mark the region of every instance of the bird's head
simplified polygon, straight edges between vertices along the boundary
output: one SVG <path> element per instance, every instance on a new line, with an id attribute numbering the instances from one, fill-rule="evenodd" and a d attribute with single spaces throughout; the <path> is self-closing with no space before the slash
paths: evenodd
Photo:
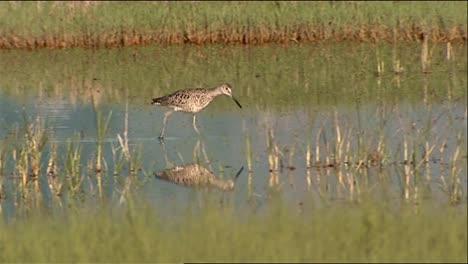
<path id="1" fill-rule="evenodd" d="M 217 88 L 221 93 L 226 95 L 232 98 L 239 107 L 242 108 L 242 107 L 238 101 L 232 94 L 232 86 L 228 83 L 224 83 L 219 85 L 218 84 Z"/>

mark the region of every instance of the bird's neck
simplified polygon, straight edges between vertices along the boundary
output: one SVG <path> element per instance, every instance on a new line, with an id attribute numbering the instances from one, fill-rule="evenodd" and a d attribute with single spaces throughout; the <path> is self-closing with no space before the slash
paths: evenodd
<path id="1" fill-rule="evenodd" d="M 221 95 L 223 94 L 221 90 L 216 87 L 214 88 L 212 88 L 210 92 L 210 94 L 214 97 L 219 96 L 217 95 Z"/>
<path id="2" fill-rule="evenodd" d="M 232 186 L 233 184 L 229 181 L 231 180 L 226 181 L 216 178 L 210 178 L 210 183 L 211 185 L 223 190 L 226 191 L 232 190 Z"/>

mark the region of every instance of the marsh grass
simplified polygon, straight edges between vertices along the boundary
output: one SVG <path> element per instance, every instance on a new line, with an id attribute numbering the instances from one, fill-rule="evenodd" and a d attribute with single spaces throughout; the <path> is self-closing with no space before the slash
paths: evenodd
<path id="1" fill-rule="evenodd" d="M 181 47 L 158 48 L 148 47 L 135 49 L 135 60 L 130 49 L 114 50 L 92 53 L 78 49 L 63 51 L 41 51 L 33 53 L 26 53 L 19 51 L 0 53 L 0 73 L 3 77 L 0 81 L 1 92 L 6 96 L 37 96 L 45 101 L 64 97 L 72 106 L 79 106 L 99 97 L 102 101 L 124 104 L 127 97 L 131 107 L 137 105 L 148 105 L 147 98 L 191 86 L 205 86 L 210 87 L 227 80 L 232 83 L 237 97 L 250 109 L 254 106 L 261 110 L 272 109 L 276 112 L 312 105 L 318 110 L 325 109 L 334 104 L 354 105 L 354 100 L 358 95 L 362 104 L 383 100 L 414 102 L 420 100 L 419 92 L 423 89 L 421 83 L 420 44 L 409 47 L 398 46 L 398 56 L 405 71 L 393 83 L 390 78 L 396 79 L 395 74 L 387 70 L 376 80 L 382 84 L 375 89 L 360 89 L 376 82 L 375 73 L 374 53 L 368 51 L 379 49 L 379 59 L 387 65 L 392 65 L 392 50 L 383 46 L 364 44 L 352 46 L 344 45 L 319 45 L 315 47 L 283 47 L 277 46 L 241 48 L 203 47 L 188 49 Z M 445 45 L 438 45 L 432 57 L 431 73 L 427 75 L 428 83 L 437 88 L 427 92 L 426 97 L 433 101 L 449 96 L 453 99 L 466 97 L 466 79 L 462 73 L 466 71 L 466 46 L 453 45 L 457 55 L 449 61 L 445 61 Z M 208 109 L 226 109 L 226 105 L 215 101 Z M 88 82 L 93 85 L 92 91 L 99 90 L 98 94 L 87 89 Z M 449 72 L 451 81 L 448 87 L 445 81 Z M 443 87 L 450 89 L 450 96 Z M 128 98 L 125 90 L 128 86 Z M 255 54 L 254 60 L 250 54 Z M 36 83 L 43 83 L 42 87 Z"/>
<path id="2" fill-rule="evenodd" d="M 244 150 L 246 157 L 247 167 L 249 172 L 252 172 L 252 154 L 251 143 L 251 139 L 250 134 L 246 131 L 244 131 Z"/>
<path id="3" fill-rule="evenodd" d="M 462 158 L 464 135 L 455 130 L 436 138 L 430 137 L 431 124 L 423 123 L 424 128 L 414 127 L 409 118 L 400 120 L 400 132 L 393 135 L 401 149 L 386 148 L 391 139 L 384 131 L 385 122 L 380 122 L 377 130 L 369 132 L 362 128 L 356 129 L 334 112 L 325 116 L 320 127 L 312 131 L 306 142 L 318 141 L 304 152 L 300 152 L 301 143 L 281 144 L 275 134 L 275 128 L 265 129 L 265 149 L 250 149 L 255 157 L 257 150 L 268 154 L 268 178 L 262 179 L 269 188 L 265 209 L 240 213 L 227 202 L 219 203 L 219 197 L 209 200 L 197 201 L 196 210 L 189 204 L 185 212 L 168 217 L 159 215 L 157 209 L 141 204 L 133 188 L 139 180 L 131 169 L 138 167 L 125 135 L 126 127 L 118 150 L 129 168 L 120 187 L 114 188 L 110 196 L 117 197 L 119 206 L 112 206 L 102 190 L 98 190 L 101 203 L 88 207 L 95 194 L 92 188 L 84 186 L 86 164 L 96 162 L 83 160 L 78 136 L 68 140 L 64 159 L 55 158 L 53 142 L 45 141 L 41 148 L 31 147 L 32 142 L 42 142 L 44 128 L 40 118 L 16 135 L 24 140 L 16 145 L 18 155 L 29 159 L 13 158 L 13 168 L 20 177 L 6 196 L 20 196 L 15 205 L 16 221 L 0 222 L 1 261 L 64 261 L 71 260 L 87 262 L 108 261 L 295 261 L 465 261 L 467 241 L 466 228 L 466 197 L 461 166 L 466 165 L 466 158 Z M 440 177 L 445 184 L 447 203 L 436 203 L 422 195 L 424 169 L 437 149 L 443 153 L 444 161 Z M 317 207 L 312 198 L 293 206 L 284 204 L 281 197 L 284 187 L 298 188 L 295 177 L 294 161 L 299 152 L 308 155 L 299 159 L 307 163 L 308 194 L 319 193 L 321 203 Z M 48 177 L 48 192 L 27 181 L 24 186 L 23 173 L 34 170 L 33 163 L 24 162 L 37 157 L 37 151 L 44 152 L 49 147 L 49 158 L 38 159 L 46 163 L 53 159 L 59 169 L 54 171 L 56 178 L 50 178 L 47 170 L 39 170 L 38 179 Z M 385 193 L 385 199 L 379 199 L 371 191 L 376 180 L 385 189 L 390 184 L 384 168 L 395 167 L 397 176 L 402 180 L 398 198 Z M 443 148 L 447 141 L 453 142 L 452 133 L 457 135 L 453 148 Z M 48 201 L 43 194 L 49 192 L 58 197 Z M 314 164 L 310 153 L 315 146 L 317 158 Z M 254 207 L 252 190 L 248 190 L 248 199 Z M 195 159 L 200 156 L 197 143 L 193 154 Z M 103 171 L 100 178 L 110 177 L 110 173 Z M 47 208 L 59 207 L 59 214 Z M 287 184 L 282 171 L 287 168 Z M 28 243 L 32 238 L 43 243 Z M 357 137 L 362 137 L 358 144 Z"/>
<path id="4" fill-rule="evenodd" d="M 119 151 L 121 147 L 117 146 L 112 141 L 111 144 L 112 160 L 114 165 L 114 169 L 113 174 L 115 175 L 119 175 L 121 172 L 122 168 L 124 164 L 125 157 L 123 156 L 125 155 L 123 151 Z"/>
<path id="5" fill-rule="evenodd" d="M 392 177 L 400 182 L 396 196 L 410 203 L 417 203 L 434 196 L 434 188 L 445 193 L 445 202 L 456 204 L 466 202 L 466 189 L 460 184 L 466 181 L 463 166 L 466 166 L 466 158 L 460 158 L 461 149 L 465 149 L 466 133 L 460 132 L 464 129 L 454 125 L 450 112 L 434 113 L 432 104 L 427 104 L 427 114 L 421 117 L 422 121 L 414 122 L 411 116 L 405 116 L 404 111 L 397 106 L 393 106 L 390 111 L 384 107 L 378 107 L 374 113 L 361 116 L 357 110 L 357 118 L 362 120 L 362 124 L 346 121 L 347 114 L 334 112 L 319 117 L 311 134 L 281 145 L 276 137 L 273 124 L 269 124 L 265 130 L 265 162 L 268 166 L 268 187 L 273 190 L 291 188 L 294 193 L 301 184 L 296 182 L 296 165 L 298 152 L 304 165 L 297 166 L 305 169 L 304 182 L 306 191 L 316 191 L 322 199 L 326 200 L 328 195 L 336 196 L 339 200 L 362 201 L 363 195 L 378 186 L 385 189 Z M 435 181 L 434 169 L 439 163 L 442 167 L 440 178 L 442 182 Z M 435 133 L 434 126 L 438 123 L 449 128 L 445 133 Z M 397 113 L 397 120 L 393 121 L 388 120 L 388 115 L 392 112 Z M 375 125 L 363 120 L 377 120 Z M 450 140 L 450 151 L 444 148 Z M 249 198 L 253 192 L 248 188 Z M 441 115 L 449 115 L 440 120 Z M 248 135 L 244 132 L 245 142 Z M 315 138 L 315 144 L 309 144 Z M 440 154 L 436 152 L 437 148 L 441 150 Z M 257 156 L 257 149 L 252 156 Z M 391 172 L 395 168 L 395 173 Z M 444 158 L 440 159 L 441 154 Z"/>
<path id="6" fill-rule="evenodd" d="M 304 121 L 317 128 L 307 134 L 281 143 L 272 124 L 267 124 L 268 131 L 257 132 L 247 129 L 243 138 L 250 183 L 249 194 L 253 195 L 252 181 L 265 178 L 265 182 L 275 188 L 284 188 L 282 170 L 286 168 L 292 183 L 295 175 L 304 171 L 291 169 L 306 166 L 306 184 L 309 191 L 313 191 L 327 181 L 327 174 L 339 173 L 338 180 L 341 191 L 356 199 L 371 186 L 359 185 L 370 168 L 397 167 L 401 176 L 401 191 L 411 201 L 421 199 L 421 184 L 439 179 L 446 194 L 454 201 L 464 201 L 463 168 L 466 157 L 466 133 L 462 130 L 453 131 L 457 123 L 451 109 L 466 97 L 466 79 L 460 72 L 466 72 L 466 52 L 463 45 L 454 50 L 450 60 L 446 61 L 446 46 L 433 46 L 434 51 L 431 56 L 431 74 L 421 75 L 420 58 L 421 44 L 408 47 L 363 44 L 357 48 L 349 45 L 319 45 L 314 48 L 273 46 L 247 49 L 231 48 L 147 48 L 135 49 L 137 60 L 128 49 L 90 53 L 82 50 L 62 51 L 40 51 L 24 56 L 24 51 L 13 51 L 0 54 L 1 92 L 7 96 L 53 101 L 65 97 L 74 108 L 92 103 L 97 133 L 95 155 L 91 158 L 82 156 L 79 140 L 69 139 L 71 144 L 65 155 L 54 154 L 54 144 L 50 142 L 39 148 L 20 147 L 27 132 L 18 130 L 2 140 L 7 143 L 1 145 L 3 176 L 15 171 L 25 180 L 29 172 L 50 166 L 57 168 L 56 178 L 48 176 L 51 193 L 62 194 L 57 190 L 84 191 L 81 185 L 83 175 L 97 175 L 95 170 L 90 173 L 86 164 L 98 164 L 108 129 L 111 115 L 104 110 L 107 103 L 126 103 L 123 131 L 110 137 L 119 141 L 109 144 L 111 157 L 103 158 L 101 167 L 105 170 L 98 179 L 104 182 L 109 179 L 108 173 L 127 176 L 148 171 L 148 164 L 144 163 L 145 145 L 130 145 L 128 131 L 129 107 L 142 107 L 149 112 L 147 99 L 193 82 L 197 85 L 206 77 L 209 85 L 222 78 L 235 80 L 235 92 L 246 105 L 247 113 L 267 111 L 276 114 L 299 109 L 315 119 Z M 377 80 L 374 74 L 374 53 L 369 51 L 376 50 L 375 57 L 389 66 L 400 60 L 406 71 L 400 75 L 401 87 L 394 80 L 395 74 L 385 71 Z M 427 132 L 433 129 L 431 124 L 446 119 L 449 129 L 436 137 Z M 267 154 L 268 171 L 253 171 L 257 164 L 261 151 Z M 400 103 L 418 104 L 423 110 L 421 116 L 412 116 Z M 221 102 L 214 101 L 209 111 L 227 111 Z M 339 110 L 330 108 L 331 104 L 356 111 L 343 116 Z M 440 174 L 429 175 L 433 162 L 440 164 Z M 423 125 L 413 128 L 411 123 L 414 118 L 423 118 Z M 447 103 L 438 114 L 433 110 L 442 101 Z M 18 160 L 23 148 L 30 159 Z M 458 155 L 455 148 L 445 149 L 446 142 L 459 147 Z M 403 117 L 399 123 L 391 121 L 395 114 Z M 265 143 L 260 150 L 254 137 Z M 42 160 L 34 169 L 30 162 Z M 368 124 L 373 120 L 380 120 L 375 124 Z M 375 111 L 375 116 L 365 111 Z M 317 116 L 317 112 L 329 114 Z M 453 138 L 459 134 L 456 144 Z M 39 178 L 46 176 L 41 171 Z M 78 59 L 71 61 L 70 56 Z"/>
<path id="7" fill-rule="evenodd" d="M 339 2 L 303 2 L 299 1 L 249 2 L 128 2 L 124 3 L 110 2 L 39 2 L 8 1 L 0 4 L 0 24 L 2 24 L 0 48 L 28 48 L 101 47 L 143 45 L 153 43 L 169 44 L 180 43 L 192 43 L 197 44 L 220 43 L 258 44 L 269 43 L 292 43 L 328 40 L 343 41 L 352 40 L 373 42 L 380 41 L 419 41 L 421 32 L 428 32 L 432 41 L 441 42 L 466 42 L 466 2 L 388 2 L 384 3 L 347 1 Z"/>
<path id="8" fill-rule="evenodd" d="M 11 139 L 13 144 L 7 155 L 3 154 L 7 163 L 6 155 L 10 156 L 15 164 L 12 174 L 16 184 L 16 190 L 13 194 L 14 199 L 17 204 L 24 204 L 26 209 L 39 206 L 41 205 L 42 198 L 39 183 L 40 172 L 43 165 L 41 159 L 44 153 L 45 147 L 48 142 L 48 136 L 44 127 L 44 123 L 38 115 L 32 123 L 28 117 L 24 113 L 23 118 L 24 125 L 17 130 L 13 129 L 14 133 L 15 133 Z"/>
<path id="9" fill-rule="evenodd" d="M 286 206 L 274 198 L 265 212 L 259 213 L 247 212 L 240 214 L 231 208 L 208 199 L 199 211 L 187 209 L 171 220 L 159 214 L 157 209 L 145 206 L 128 206 L 119 210 L 79 210 L 64 217 L 36 214 L 26 220 L 0 224 L 0 243 L 2 247 L 1 262 L 17 261 L 26 262 L 67 262 L 72 260 L 82 262 L 197 262 L 201 261 L 268 262 L 286 261 L 303 262 L 339 262 L 343 261 L 360 262 L 463 262 L 467 260 L 466 250 L 467 244 L 466 221 L 466 208 L 432 208 L 428 205 L 391 207 L 387 204 L 366 203 L 358 206 L 350 204 L 329 208 L 315 208 L 305 203 L 302 211 Z"/>
<path id="10" fill-rule="evenodd" d="M 399 117 L 398 132 L 390 136 L 387 130 L 387 122 L 379 121 L 375 130 L 367 130 L 368 124 L 359 129 L 344 119 L 336 112 L 320 117 L 322 125 L 311 131 L 309 138 L 296 140 L 286 144 L 280 144 L 275 135 L 276 129 L 270 127 L 266 129 L 264 150 L 249 148 L 250 141 L 248 133 L 244 134 L 247 160 L 255 161 L 251 158 L 258 155 L 258 151 L 265 152 L 268 166 L 268 179 L 263 179 L 269 188 L 277 191 L 289 186 L 294 190 L 297 185 L 296 176 L 297 167 L 304 168 L 307 191 L 317 190 L 324 199 L 323 193 L 337 192 L 339 199 L 362 201 L 362 195 L 373 188 L 367 180 L 383 173 L 388 175 L 390 168 L 395 167 L 397 177 L 401 179 L 400 190 L 401 196 L 404 200 L 420 204 L 422 197 L 431 197 L 431 181 L 438 176 L 442 189 L 447 196 L 447 201 L 452 204 L 465 203 L 467 190 L 461 185 L 465 180 L 462 167 L 466 165 L 466 156 L 462 156 L 466 136 L 455 126 L 445 134 L 432 136 L 433 114 L 429 113 L 421 126 L 417 126 L 408 118 Z M 89 160 L 82 160 L 82 148 L 78 135 L 67 141 L 63 159 L 57 154 L 57 143 L 47 141 L 47 134 L 40 117 L 32 125 L 25 119 L 25 130 L 17 130 L 16 138 L 21 139 L 10 148 L 6 145 L 2 149 L 3 162 L 8 162 L 8 157 L 13 157 L 6 173 L 13 170 L 16 180 L 12 194 L 23 198 L 17 201 L 17 205 L 30 204 L 30 195 L 36 201 L 53 202 L 41 197 L 44 193 L 50 193 L 56 197 L 65 197 L 72 200 L 94 195 L 93 189 L 97 188 L 99 197 L 103 198 L 103 180 L 107 181 L 110 174 L 117 176 L 121 174 L 124 165 L 129 169 L 124 174 L 124 183 L 119 193 L 121 204 L 131 190 L 132 178 L 141 172 L 146 175 L 149 169 L 142 159 L 143 145 L 131 146 L 128 141 L 128 109 L 124 119 L 124 130 L 123 137 L 118 133 L 119 146 L 111 145 L 113 172 L 106 171 L 102 174 L 89 173 L 93 168 L 85 164 L 95 164 L 98 156 L 91 156 Z M 248 177 L 248 196 L 252 198 L 252 177 L 256 174 L 261 175 L 266 172 L 250 170 Z M 89 188 L 82 186 L 86 175 L 96 175 L 97 186 L 93 185 L 91 176 Z M 193 159 L 200 161 L 200 141 L 194 146 Z M 329 190 L 330 179 L 336 176 L 337 184 L 335 190 Z M 438 163 L 441 174 L 433 176 L 429 174 Z M 205 145 L 202 140 L 201 148 L 205 156 L 205 161 L 210 167 L 210 160 L 206 155 Z M 372 115 L 385 119 L 386 112 L 382 109 Z M 454 119 L 447 112 L 447 127 L 453 126 Z M 298 159 L 304 162 L 306 166 L 296 165 Z M 446 150 L 446 143 L 451 141 L 452 147 Z M 283 170 L 286 170 L 287 178 L 283 178 Z M 310 142 L 315 138 L 315 145 L 310 146 Z M 47 183 L 47 186 L 39 186 L 40 182 Z M 398 107 L 391 111 L 401 112 Z M 311 153 L 315 147 L 315 158 Z M 385 186 L 385 180 L 379 176 Z M 397 146 L 390 148 L 386 146 L 393 145 Z M 312 180 L 315 173 L 316 179 Z"/>
<path id="11" fill-rule="evenodd" d="M 103 167 L 102 166 L 103 159 L 102 154 L 102 149 L 105 137 L 108 131 L 109 127 L 109 123 L 111 119 L 112 113 L 113 112 L 109 112 L 107 118 L 104 117 L 102 111 L 98 110 L 95 105 L 94 100 L 92 104 L 95 117 L 97 133 L 96 147 L 97 147 L 95 168 L 96 172 L 101 172 Z"/>
<path id="12" fill-rule="evenodd" d="M 75 138 L 67 140 L 67 144 L 66 153 L 64 164 L 66 179 L 69 197 L 73 198 L 79 191 L 81 189 L 84 178 L 81 172 L 83 166 L 83 162 L 81 158 L 82 151 L 82 147 L 79 141 L 79 136 L 75 134 Z"/>

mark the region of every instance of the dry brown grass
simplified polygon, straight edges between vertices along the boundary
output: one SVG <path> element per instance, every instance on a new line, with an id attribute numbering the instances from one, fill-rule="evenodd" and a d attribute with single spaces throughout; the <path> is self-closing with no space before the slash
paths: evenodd
<path id="1" fill-rule="evenodd" d="M 366 42 L 389 41 L 421 41 L 420 37 L 423 32 L 427 33 L 428 40 L 432 42 L 467 42 L 466 14 L 460 11 L 467 5 L 447 2 L 437 3 L 396 2 L 390 3 L 371 3 L 348 1 L 337 3 L 333 1 L 309 3 L 299 2 L 217 2 L 211 3 L 194 1 L 181 3 L 167 2 L 152 2 L 124 3 L 83 1 L 45 2 L 41 1 L 31 2 L 12 1 L 0 4 L 0 48 L 5 49 L 23 48 L 27 49 L 81 47 L 89 48 L 106 47 L 118 47 L 153 44 L 207 44 L 211 43 L 234 44 L 301 43 L 321 41 L 353 41 Z"/>
<path id="2" fill-rule="evenodd" d="M 455 43 L 466 43 L 468 34 L 460 27 L 455 27 L 449 31 L 439 28 L 425 29 L 417 27 L 393 28 L 382 25 L 368 25 L 357 28 L 350 27 L 338 28 L 332 32 L 324 26 L 308 27 L 301 25 L 297 25 L 280 30 L 260 27 L 242 31 L 228 28 L 223 30 L 213 31 L 193 29 L 186 32 L 171 32 L 166 30 L 152 31 L 123 30 L 106 32 L 101 34 L 47 35 L 36 37 L 26 37 L 12 34 L 0 36 L 0 49 L 7 49 L 67 48 L 73 47 L 94 48 L 104 48 L 133 46 L 155 44 L 182 44 L 186 43 L 199 45 L 212 43 L 231 44 L 243 44 L 254 45 L 272 43 L 286 44 L 291 43 L 301 43 L 323 41 L 351 41 L 375 43 L 380 41 L 393 42 L 391 41 L 420 42 L 422 33 L 427 33 L 429 41 L 440 43 L 450 42 Z"/>

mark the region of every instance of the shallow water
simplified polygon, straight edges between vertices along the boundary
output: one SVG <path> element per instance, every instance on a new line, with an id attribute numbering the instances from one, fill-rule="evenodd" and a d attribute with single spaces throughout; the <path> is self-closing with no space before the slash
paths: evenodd
<path id="1" fill-rule="evenodd" d="M 44 50 L 36 52 L 12 51 L 0 53 L 0 137 L 5 138 L 24 124 L 23 115 L 32 122 L 39 116 L 49 133 L 49 142 L 42 157 L 41 191 L 48 202 L 53 204 L 45 173 L 51 143 L 58 146 L 58 163 L 64 163 L 67 143 L 75 140 L 81 147 L 81 171 L 84 180 L 82 189 L 90 201 L 97 199 L 96 178 L 87 168 L 96 158 L 96 110 L 106 116 L 111 113 L 109 128 L 104 140 L 104 159 L 107 166 L 103 173 L 103 199 L 119 204 L 129 169 L 124 165 L 118 176 L 113 176 L 114 166 L 112 148 L 120 145 L 116 134 L 123 136 L 126 107 L 128 102 L 128 140 L 131 149 L 141 152 L 141 167 L 130 189 L 156 206 L 170 210 L 174 204 L 181 206 L 194 202 L 200 194 L 198 190 L 155 179 L 152 174 L 171 166 L 166 161 L 179 165 L 199 160 L 216 174 L 228 179 L 244 166 L 233 193 L 219 195 L 226 196 L 242 207 L 249 201 L 261 206 L 271 195 L 272 189 L 279 190 L 284 199 L 294 205 L 306 203 L 321 204 L 325 201 L 356 200 L 367 194 L 384 199 L 404 199 L 406 190 L 410 200 L 428 199 L 443 203 L 449 200 L 448 189 L 455 173 L 462 196 L 461 201 L 466 204 L 467 174 L 466 168 L 467 140 L 467 61 L 466 46 L 455 47 L 453 60 L 444 59 L 444 46 L 434 47 L 430 74 L 420 73 L 419 47 L 410 45 L 324 44 L 315 45 L 246 47 L 197 46 L 149 47 L 102 50 Z M 164 146 L 157 140 L 166 108 L 150 106 L 151 99 L 185 87 L 213 86 L 227 81 L 233 85 L 233 93 L 243 106 L 242 110 L 228 97 L 219 97 L 196 117 L 201 137 L 192 129 L 191 114 L 177 113 L 170 116 Z M 6 196 L 1 202 L 5 212 L 14 211 L 15 201 L 12 197 L 17 185 L 15 163 L 11 153 L 7 151 L 2 179 Z M 352 164 L 346 166 L 344 156 L 334 168 L 306 169 L 307 144 L 310 148 L 313 164 L 318 146 L 321 165 L 329 165 L 337 154 L 339 138 L 344 142 L 341 148 Z M 405 143 L 417 162 L 424 156 L 426 143 L 434 147 L 429 156 L 430 163 L 411 169 L 411 181 L 405 185 Z M 379 146 L 379 142 L 384 143 L 385 156 L 378 159 L 379 166 L 355 169 L 358 160 L 366 160 Z M 269 172 L 269 130 L 280 153 L 278 171 Z M 246 138 L 250 138 L 252 154 L 252 174 L 247 169 Z M 397 58 L 404 69 L 403 74 L 397 75 L 391 71 L 393 58 Z M 385 62 L 385 70 L 382 76 L 376 77 L 377 49 L 379 58 Z M 457 171 L 453 173 L 450 161 L 459 147 L 455 162 Z M 268 180 L 278 174 L 278 184 L 270 185 Z M 64 174 L 62 165 L 58 174 Z"/>

